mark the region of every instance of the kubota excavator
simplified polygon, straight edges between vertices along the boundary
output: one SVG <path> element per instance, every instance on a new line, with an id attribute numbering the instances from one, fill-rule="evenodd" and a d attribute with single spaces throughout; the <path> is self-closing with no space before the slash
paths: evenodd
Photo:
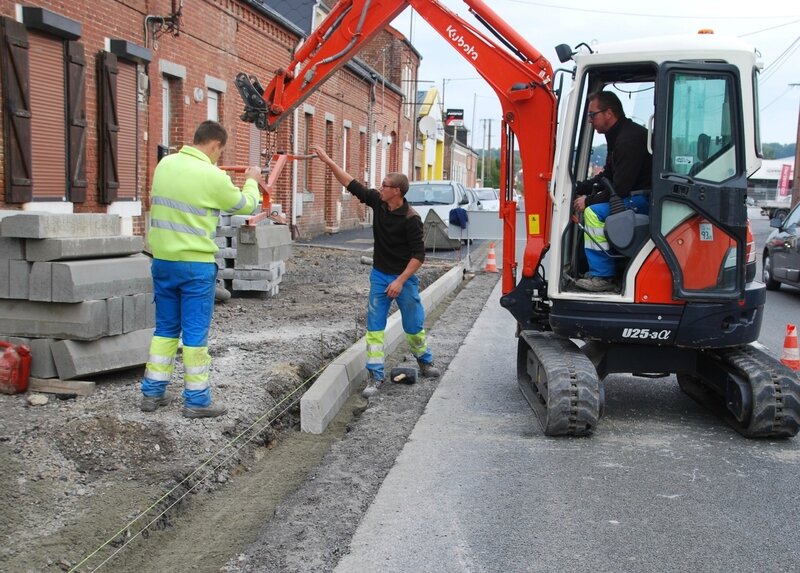
<path id="1" fill-rule="evenodd" d="M 746 209 L 747 177 L 760 166 L 757 108 L 758 63 L 753 49 L 741 42 L 707 33 L 596 45 L 559 46 L 555 49 L 562 63 L 572 62 L 570 89 L 556 91 L 551 63 L 481 0 L 463 0 L 488 33 L 473 26 L 435 0 L 340 0 L 300 47 L 289 66 L 278 71 L 266 87 L 244 72 L 235 81 L 245 103 L 242 119 L 273 132 L 299 104 L 407 7 L 411 7 L 469 62 L 496 92 L 502 106 L 500 218 L 503 222 L 503 268 L 501 304 L 517 319 L 517 381 L 548 436 L 592 434 L 603 412 L 603 381 L 609 373 L 629 373 L 656 378 L 675 374 L 682 390 L 726 420 L 742 435 L 750 437 L 793 437 L 800 427 L 800 385 L 794 372 L 752 344 L 759 336 L 766 297 L 764 285 L 755 281 L 755 252 Z M 627 115 L 647 128 L 652 161 L 649 216 L 626 211 L 617 215 L 624 224 L 606 224 L 610 247 L 606 252 L 619 269 L 619 291 L 596 293 L 577 290 L 574 279 L 585 270 L 581 227 L 571 210 L 577 183 L 588 178 L 595 132 L 587 118 L 587 95 L 600 89 L 616 92 L 625 103 Z M 518 147 L 524 173 L 524 250 L 520 274 L 515 261 L 516 214 L 513 156 Z"/>

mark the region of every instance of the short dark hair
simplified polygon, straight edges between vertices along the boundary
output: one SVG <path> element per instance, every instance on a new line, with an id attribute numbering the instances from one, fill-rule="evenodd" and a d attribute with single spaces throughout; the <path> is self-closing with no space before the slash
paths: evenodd
<path id="1" fill-rule="evenodd" d="M 602 109 L 610 109 L 617 118 L 625 118 L 625 113 L 618 97 L 613 92 L 598 91 L 590 94 L 588 97 L 589 102 L 596 100 Z"/>
<path id="2" fill-rule="evenodd" d="M 194 134 L 193 141 L 193 145 L 201 145 L 212 141 L 216 141 L 220 142 L 222 146 L 226 146 L 228 134 L 225 128 L 218 122 L 211 120 L 206 120 L 199 124 Z"/>
<path id="3" fill-rule="evenodd" d="M 386 175 L 386 179 L 392 183 L 392 186 L 399 188 L 402 196 L 405 196 L 409 188 L 409 183 L 408 178 L 405 174 L 397 172 L 391 172 Z"/>

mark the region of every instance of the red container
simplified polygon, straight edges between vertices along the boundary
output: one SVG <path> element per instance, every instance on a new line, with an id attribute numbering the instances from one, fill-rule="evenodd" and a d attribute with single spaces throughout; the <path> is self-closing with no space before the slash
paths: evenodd
<path id="1" fill-rule="evenodd" d="M 23 393 L 27 391 L 30 371 L 31 357 L 30 348 L 25 345 L 15 345 L 4 341 L 0 341 L 0 392 L 7 394 L 12 394 Z"/>

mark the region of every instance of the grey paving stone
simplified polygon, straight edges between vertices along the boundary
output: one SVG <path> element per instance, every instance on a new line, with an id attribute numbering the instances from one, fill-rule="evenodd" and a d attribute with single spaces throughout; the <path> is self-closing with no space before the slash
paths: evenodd
<path id="1" fill-rule="evenodd" d="M 108 237 L 66 238 L 50 239 L 30 239 L 26 240 L 25 258 L 29 261 L 50 261 L 80 259 L 88 259 L 106 257 L 120 257 L 140 253 L 145 245 L 142 236 L 110 236 Z"/>
<path id="2" fill-rule="evenodd" d="M 0 237 L 0 259 L 25 259 L 25 239 L 22 239 L 10 237 Z"/>
<path id="3" fill-rule="evenodd" d="M 121 335 L 105 337 L 94 341 L 86 341 L 64 340 L 55 342 L 51 344 L 52 351 L 59 378 L 66 380 L 83 376 L 103 373 L 140 366 L 147 362 L 150 342 L 153 334 L 153 329 L 144 329 Z"/>
<path id="4" fill-rule="evenodd" d="M 94 340 L 108 335 L 109 319 L 109 309 L 106 300 L 95 300 L 75 304 L 42 302 L 19 300 L 0 300 L 0 333 L 9 336 L 40 338 Z M 121 324 L 121 303 L 120 305 L 120 319 Z"/>
<path id="5" fill-rule="evenodd" d="M 43 263 L 52 265 L 52 302 L 77 302 L 102 299 L 110 297 L 152 292 L 152 280 L 150 270 L 150 259 L 142 254 L 126 257 Z"/>
<path id="6" fill-rule="evenodd" d="M 0 236 L 39 239 L 71 237 L 95 237 L 120 235 L 121 229 L 121 218 L 117 215 L 83 213 L 79 214 L 65 214 L 23 212 L 11 216 L 7 216 L 0 220 Z"/>
<path id="7" fill-rule="evenodd" d="M 8 297 L 12 299 L 21 299 L 25 300 L 29 298 L 30 290 L 30 276 L 32 263 L 22 260 L 9 260 L 9 293 Z"/>

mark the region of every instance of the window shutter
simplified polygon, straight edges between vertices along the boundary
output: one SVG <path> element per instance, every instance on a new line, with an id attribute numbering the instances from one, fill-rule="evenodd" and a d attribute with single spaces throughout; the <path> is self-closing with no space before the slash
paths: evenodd
<path id="1" fill-rule="evenodd" d="M 67 63 L 67 109 L 68 129 L 69 201 L 74 202 L 83 202 L 86 198 L 86 123 L 85 100 L 85 69 L 86 63 L 83 45 L 77 42 L 71 41 L 67 43 L 66 55 Z"/>
<path id="2" fill-rule="evenodd" d="M 32 195 L 31 104 L 30 106 L 28 35 L 24 25 L 4 16 L 2 20 L 2 69 L 3 97 L 5 104 L 4 140 L 5 148 L 5 180 L 6 202 L 11 203 L 31 202 Z"/>
<path id="3" fill-rule="evenodd" d="M 104 203 L 110 203 L 116 201 L 119 187 L 118 162 L 118 139 L 119 125 L 117 111 L 117 79 L 118 73 L 116 56 L 108 52 L 101 52 L 98 60 L 100 69 L 98 75 L 100 80 L 99 89 L 100 102 L 98 106 L 100 110 L 100 159 L 99 202 Z"/>
<path id="4" fill-rule="evenodd" d="M 118 62 L 117 91 L 116 107 L 119 131 L 117 137 L 118 144 L 117 167 L 119 182 L 119 188 L 117 194 L 117 200 L 135 200 L 137 196 L 137 163 L 138 159 L 137 112 L 137 68 L 135 64 L 127 63 L 123 60 Z"/>

